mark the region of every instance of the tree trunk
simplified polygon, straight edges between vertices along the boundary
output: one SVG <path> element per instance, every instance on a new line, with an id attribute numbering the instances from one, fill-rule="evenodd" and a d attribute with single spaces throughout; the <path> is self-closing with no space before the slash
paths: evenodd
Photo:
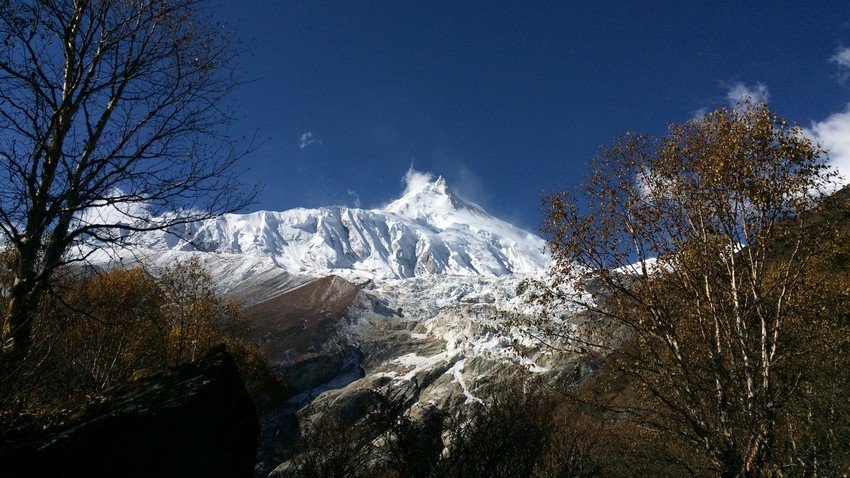
<path id="1" fill-rule="evenodd" d="M 32 343 L 31 334 L 32 324 L 42 293 L 42 287 L 37 283 L 35 268 L 38 248 L 24 247 L 20 251 L 15 270 L 16 277 L 14 283 L 9 292 L 9 303 L 4 318 L 2 331 L 3 349 L 5 353 L 10 353 L 18 359 L 23 359 L 29 351 Z"/>
<path id="2" fill-rule="evenodd" d="M 768 478 L 774 476 L 773 470 L 769 465 L 767 461 L 767 449 L 765 441 L 759 440 L 744 456 L 734 451 L 725 452 L 719 459 L 720 469 L 720 477 L 725 478 Z"/>
<path id="3" fill-rule="evenodd" d="M 32 342 L 31 337 L 32 320 L 35 312 L 28 299 L 26 292 L 16 294 L 13 286 L 8 309 L 3 325 L 4 351 L 12 354 L 16 357 L 21 358 L 25 357 L 29 351 Z"/>
<path id="4" fill-rule="evenodd" d="M 724 453 L 720 460 L 720 478 L 743 478 L 747 477 L 744 464 L 744 461 L 736 452 L 733 451 Z"/>

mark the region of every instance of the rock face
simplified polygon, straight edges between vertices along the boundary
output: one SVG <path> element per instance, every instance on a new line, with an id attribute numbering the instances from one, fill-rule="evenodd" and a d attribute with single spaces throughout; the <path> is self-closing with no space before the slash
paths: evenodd
<path id="1" fill-rule="evenodd" d="M 3 437 L 0 446 L 0 472 L 4 477 L 35 476 L 212 477 L 253 477 L 259 429 L 256 413 L 232 357 L 220 346 L 198 362 L 174 368 L 171 373 L 141 380 L 116 391 L 103 403 L 86 410 L 79 416 L 68 420 L 64 424 L 48 430 L 17 430 Z"/>
<path id="2" fill-rule="evenodd" d="M 541 306 L 530 304 L 529 295 L 535 293 L 539 279 L 515 275 L 499 277 L 434 276 L 399 280 L 374 280 L 364 284 L 332 335 L 325 335 L 326 344 L 313 340 L 315 349 L 336 350 L 339 342 L 355 344 L 362 354 L 359 365 L 363 375 L 355 380 L 337 381 L 333 386 L 320 389 L 298 413 L 301 420 L 331 411 L 342 418 L 359 419 L 355 411 L 369 408 L 360 405 L 374 392 L 384 395 L 404 395 L 412 418 L 417 419 L 433 408 L 449 412 L 464 404 L 481 403 L 499 382 L 529 373 L 546 379 L 554 385 L 562 385 L 576 379 L 575 372 L 583 366 L 578 356 L 543 347 L 531 333 L 516 323 L 528 320 L 541 312 Z"/>
<path id="3" fill-rule="evenodd" d="M 292 360 L 296 357 L 303 361 L 301 356 L 315 352 L 311 346 L 318 340 L 325 340 L 329 334 L 329 329 L 333 329 L 357 295 L 359 290 L 355 285 L 340 277 L 332 275 L 313 280 L 289 290 L 279 295 L 249 307 L 244 311 L 252 320 L 253 340 L 259 344 L 270 359 L 280 361 Z"/>
<path id="4" fill-rule="evenodd" d="M 312 280 L 246 309 L 245 313 L 251 320 L 252 340 L 260 346 L 284 378 L 290 396 L 300 396 L 301 401 L 322 390 L 324 385 L 331 388 L 340 380 L 344 381 L 339 387 L 362 376 L 359 366 L 362 354 L 357 346 L 338 334 L 344 314 L 357 296 L 360 289 L 350 282 L 340 277 L 334 275 Z"/>

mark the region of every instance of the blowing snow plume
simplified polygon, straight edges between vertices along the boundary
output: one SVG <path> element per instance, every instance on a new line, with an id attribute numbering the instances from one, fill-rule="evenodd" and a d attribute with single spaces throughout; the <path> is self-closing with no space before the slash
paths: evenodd
<path id="1" fill-rule="evenodd" d="M 405 186 L 404 195 L 418 192 L 422 190 L 434 181 L 434 177 L 433 173 L 416 171 L 411 164 L 411 166 L 407 171 L 402 179 Z"/>

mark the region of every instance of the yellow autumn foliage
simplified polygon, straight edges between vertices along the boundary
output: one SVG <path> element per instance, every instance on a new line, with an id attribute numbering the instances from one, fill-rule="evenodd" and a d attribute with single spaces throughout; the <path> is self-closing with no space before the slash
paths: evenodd
<path id="1" fill-rule="evenodd" d="M 267 400 L 266 395 L 282 390 L 280 379 L 272 372 L 261 350 L 245 341 L 247 322 L 237 303 L 221 300 L 212 287 L 212 279 L 197 260 L 190 260 L 159 271 L 155 275 L 142 269 L 113 269 L 80 275 L 65 272 L 43 303 L 33 325 L 33 349 L 23 364 L 14 370 L 3 370 L 4 379 L 0 387 L 0 399 L 5 410 L 46 410 L 76 406 L 101 394 L 111 387 L 164 371 L 173 366 L 198 359 L 214 346 L 224 343 L 236 360 L 250 393 L 259 401 Z"/>

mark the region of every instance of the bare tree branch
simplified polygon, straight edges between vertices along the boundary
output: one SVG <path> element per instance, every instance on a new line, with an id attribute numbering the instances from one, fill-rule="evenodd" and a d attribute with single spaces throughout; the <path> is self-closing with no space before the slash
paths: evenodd
<path id="1" fill-rule="evenodd" d="M 170 228 L 242 208 L 252 200 L 253 193 L 240 194 L 236 184 L 238 162 L 248 151 L 226 132 L 231 119 L 222 102 L 239 83 L 233 64 L 238 53 L 231 38 L 205 16 L 200 0 L 17 0 L 0 3 L 0 35 L 5 47 L 0 54 L 0 160 L 10 179 L 0 183 L 0 234 L 18 253 L 15 281 L 4 320 L 4 341 L 19 353 L 26 353 L 30 317 L 56 269 L 79 258 L 67 256 L 73 245 L 88 244 L 97 247 L 122 246 L 133 233 Z M 121 212 L 120 219 L 96 213 L 104 207 Z"/>

